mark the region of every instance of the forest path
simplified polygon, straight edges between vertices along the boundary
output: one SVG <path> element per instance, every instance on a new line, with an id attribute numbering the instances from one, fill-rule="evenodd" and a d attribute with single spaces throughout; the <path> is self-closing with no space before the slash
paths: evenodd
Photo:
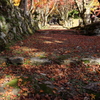
<path id="1" fill-rule="evenodd" d="M 64 33 L 69 34 L 75 34 L 73 35 L 77 34 L 76 35 L 84 34 L 78 30 L 74 29 L 69 29 L 66 27 L 61 26 L 63 25 L 50 25 L 46 28 L 38 30 L 39 33 L 44 34 L 48 34 L 57 33 L 66 34 Z"/>
<path id="2" fill-rule="evenodd" d="M 27 57 L 34 56 L 37 52 L 38 54 L 41 53 L 45 53 L 46 55 L 50 54 L 55 53 L 55 52 L 60 54 L 59 52 L 61 52 L 61 54 L 66 54 L 70 55 L 71 57 L 74 56 L 72 57 L 76 56 L 75 57 L 83 55 L 81 56 L 99 56 L 100 58 L 100 37 L 98 36 L 89 36 L 81 35 L 81 32 L 73 29 L 65 29 L 67 30 L 63 29 L 60 30 L 56 29 L 58 30 L 53 29 L 49 29 L 47 30 L 39 30 L 34 34 L 31 36 L 30 36 L 23 40 L 17 42 L 15 45 L 11 46 L 9 50 L 7 51 L 2 52 L 0 55 L 1 56 L 22 56 Z M 54 27 L 53 25 L 52 27 Z M 61 27 L 60 25 L 59 27 Z M 58 26 L 57 27 L 58 29 Z"/>
<path id="3" fill-rule="evenodd" d="M 23 57 L 24 61 L 23 65 L 18 66 L 14 65 L 6 65 L 6 63 L 2 63 L 0 67 L 0 93 L 0 100 L 8 100 L 8 95 L 10 99 L 11 100 L 16 100 L 13 98 L 15 97 L 20 99 L 15 99 L 18 100 L 35 100 L 39 98 L 39 100 L 77 100 L 84 100 L 87 96 L 84 95 L 84 91 L 86 91 L 83 86 L 86 85 L 86 87 L 90 87 L 90 85 L 88 86 L 89 83 L 98 84 L 92 89 L 96 91 L 98 91 L 96 89 L 99 89 L 100 84 L 96 83 L 100 81 L 100 70 L 99 72 L 100 65 L 91 65 L 85 61 L 81 63 L 76 61 L 78 59 L 80 60 L 83 56 L 84 58 L 91 57 L 100 58 L 100 36 L 88 36 L 80 35 L 79 36 L 80 32 L 70 29 L 72 30 L 54 30 L 48 29 L 50 30 L 40 30 L 36 32 L 36 33 L 32 35 L 27 37 L 27 38 L 20 41 L 10 47 L 9 50 L 6 50 L 1 53 L 0 54 L 1 57 Z M 49 59 L 51 60 L 51 63 L 47 65 L 35 65 L 31 63 L 30 58 L 34 58 L 40 61 L 46 60 Z M 99 100 L 98 94 L 94 94 L 94 92 L 90 94 L 97 95 L 95 100 Z M 71 58 L 75 59 L 74 60 L 74 61 L 70 59 Z M 85 94 L 91 95 L 87 92 Z M 5 86 L 6 82 L 8 84 Z M 49 92 L 46 90 L 50 90 Z M 15 88 L 18 87 L 18 89 Z M 40 99 L 43 98 L 45 99 Z"/>
<path id="4" fill-rule="evenodd" d="M 60 30 L 65 30 L 67 29 L 60 25 L 51 25 L 47 28 L 49 29 Z"/>

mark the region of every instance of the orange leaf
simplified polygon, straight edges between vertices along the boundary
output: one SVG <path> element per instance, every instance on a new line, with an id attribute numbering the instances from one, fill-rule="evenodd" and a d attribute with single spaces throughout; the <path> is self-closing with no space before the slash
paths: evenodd
<path id="1" fill-rule="evenodd" d="M 20 79 L 17 80 L 21 82 L 23 81 L 20 77 Z"/>
<path id="2" fill-rule="evenodd" d="M 53 93 L 56 94 L 56 91 L 53 90 Z"/>
<path id="3" fill-rule="evenodd" d="M 28 88 L 25 87 L 21 89 L 24 91 L 28 91 Z"/>
<path id="4" fill-rule="evenodd" d="M 40 92 L 44 92 L 44 90 L 40 90 Z"/>

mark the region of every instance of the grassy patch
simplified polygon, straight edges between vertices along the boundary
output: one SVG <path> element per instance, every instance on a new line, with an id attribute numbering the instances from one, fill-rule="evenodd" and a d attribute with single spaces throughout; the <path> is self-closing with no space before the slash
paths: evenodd
<path id="1" fill-rule="evenodd" d="M 4 85 L 6 86 L 10 86 L 11 87 L 18 88 L 18 79 L 16 78 L 14 79 L 9 82 Z"/>

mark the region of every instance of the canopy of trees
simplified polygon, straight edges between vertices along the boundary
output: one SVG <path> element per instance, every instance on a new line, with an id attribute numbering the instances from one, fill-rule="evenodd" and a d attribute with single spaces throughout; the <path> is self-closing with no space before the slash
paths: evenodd
<path id="1" fill-rule="evenodd" d="M 63 25 L 67 26 L 67 24 L 69 19 L 69 15 L 68 15 L 70 11 L 75 10 L 79 12 L 78 14 L 81 18 L 83 22 L 83 25 L 87 24 L 86 23 L 86 18 L 85 14 L 88 14 L 89 14 L 89 10 L 88 13 L 87 12 L 86 8 L 87 4 L 92 6 L 92 5 L 96 4 L 95 5 L 99 4 L 99 0 L 11 0 L 9 1 L 13 1 L 13 2 L 15 6 L 19 6 L 23 11 L 24 9 L 24 13 L 26 14 L 30 14 L 32 16 L 30 17 L 35 17 L 39 22 L 40 27 L 45 26 L 46 26 L 48 22 L 50 19 L 49 20 L 50 16 L 52 18 L 53 15 L 56 14 L 57 19 L 58 18 L 57 16 L 59 16 L 59 21 L 61 18 L 63 21 Z"/>

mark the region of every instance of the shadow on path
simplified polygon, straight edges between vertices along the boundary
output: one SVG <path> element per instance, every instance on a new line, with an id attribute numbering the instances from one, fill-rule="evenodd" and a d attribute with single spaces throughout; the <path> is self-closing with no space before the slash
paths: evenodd
<path id="1" fill-rule="evenodd" d="M 93 67 L 81 64 L 75 65 L 67 65 L 69 66 L 63 65 L 54 64 L 43 66 L 38 66 L 30 65 L 29 58 L 28 60 L 25 58 L 27 62 L 20 66 L 10 66 L 2 65 L 0 71 L 1 74 L 0 77 L 2 80 L 1 84 L 2 83 L 6 81 L 10 82 L 12 79 L 15 86 L 17 84 L 21 91 L 20 92 L 18 90 L 17 95 L 18 93 L 21 95 L 16 97 L 20 98 L 15 100 L 33 100 L 32 98 L 34 98 L 34 100 L 43 100 L 42 98 L 48 98 L 44 100 L 52 100 L 53 100 L 57 98 L 57 100 L 62 100 L 58 98 L 56 96 L 67 99 L 68 98 L 71 100 L 75 100 L 77 96 L 78 100 L 82 100 L 85 98 L 84 93 L 80 96 L 81 95 L 76 95 L 76 91 L 78 91 L 78 93 L 82 93 L 80 91 L 82 87 L 85 84 L 89 82 L 87 81 L 93 81 L 93 80 L 97 81 L 100 79 L 99 75 L 93 72 L 94 65 Z M 38 30 L 34 35 L 30 36 L 25 39 L 21 41 L 19 41 L 14 45 L 9 48 L 9 50 L 3 51 L 0 55 L 1 56 L 7 56 L 9 57 L 16 56 L 29 57 L 27 58 L 34 57 L 47 57 L 51 55 L 54 55 L 51 57 L 54 57 L 58 55 L 70 55 L 70 57 L 75 57 L 86 56 L 84 57 L 91 56 L 100 57 L 100 37 L 96 36 L 86 36 L 77 34 L 77 33 L 81 33 L 74 30 Z M 13 88 L 9 88 L 7 84 L 7 93 L 5 93 L 5 91 L 2 86 L 1 88 L 3 92 L 4 93 L 0 96 L 5 97 L 4 100 L 8 100 L 8 98 L 7 98 L 9 94 L 10 93 L 12 99 L 14 96 L 14 92 L 13 92 L 9 92 L 14 90 Z M 47 92 L 48 88 L 47 87 L 43 82 L 47 83 L 48 86 L 48 82 L 53 89 L 52 89 L 53 95 L 48 95 Z M 38 85 L 43 85 L 43 89 L 42 87 Z M 35 90 L 39 90 L 38 92 Z M 6 78 L 7 80 L 4 79 Z M 45 93 L 46 90 L 46 95 Z M 80 86 L 80 90 L 79 89 Z"/>
<path id="2" fill-rule="evenodd" d="M 45 52 L 47 54 L 51 54 L 55 52 L 58 53 L 60 52 L 62 54 L 70 54 L 71 52 L 72 56 L 87 55 L 85 56 L 89 55 L 93 55 L 96 54 L 96 53 L 100 55 L 100 37 L 98 36 L 89 36 L 79 35 L 82 33 L 76 30 L 71 29 L 67 30 L 53 30 L 49 29 L 51 30 L 38 30 L 34 35 L 30 36 L 25 39 L 21 41 L 19 41 L 14 45 L 10 47 L 9 51 L 5 51 L 0 54 L 2 57 L 2 55 L 11 56 L 24 56 L 28 57 L 33 56 L 37 53 Z"/>

